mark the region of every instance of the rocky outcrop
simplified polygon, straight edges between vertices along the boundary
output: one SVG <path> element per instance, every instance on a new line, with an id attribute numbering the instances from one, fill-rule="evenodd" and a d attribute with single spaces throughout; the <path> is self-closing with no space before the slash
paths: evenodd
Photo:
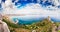
<path id="1" fill-rule="evenodd" d="M 10 32 L 7 24 L 4 22 L 0 20 L 0 32 Z"/>

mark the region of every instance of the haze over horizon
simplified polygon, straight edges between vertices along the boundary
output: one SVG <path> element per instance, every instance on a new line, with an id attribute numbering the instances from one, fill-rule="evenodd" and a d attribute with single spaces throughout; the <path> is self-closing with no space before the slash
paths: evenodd
<path id="1" fill-rule="evenodd" d="M 23 17 L 27 17 L 28 18 L 28 17 L 32 17 L 33 15 L 35 15 L 34 17 L 36 16 L 37 17 L 39 15 L 40 17 L 43 16 L 44 18 L 45 16 L 50 16 L 50 17 L 53 17 L 56 18 L 60 20 L 59 16 L 60 17 L 60 0 L 45 0 L 45 1 L 44 0 L 14 0 L 12 1 L 12 0 L 0 0 L 0 8 L 1 9 L 0 11 L 2 14 L 24 14 L 28 16 L 23 16 Z M 30 14 L 31 14 L 31 15 Z M 35 15 L 36 14 L 36 15 Z M 32 16 L 31 15 L 32 15 Z"/>

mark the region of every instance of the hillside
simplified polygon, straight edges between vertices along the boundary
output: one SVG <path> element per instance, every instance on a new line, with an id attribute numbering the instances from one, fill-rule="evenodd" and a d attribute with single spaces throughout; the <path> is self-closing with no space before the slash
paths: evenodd
<path id="1" fill-rule="evenodd" d="M 14 24 L 14 23 L 12 23 L 11 22 L 5 18 L 5 19 L 3 18 L 3 21 L 7 23 L 11 32 L 30 32 L 34 30 L 36 30 L 37 32 L 52 32 L 52 31 L 55 31 L 56 28 L 55 28 L 55 26 L 57 27 L 57 25 L 55 25 L 56 24 L 51 21 L 52 20 L 44 19 L 45 20 L 39 21 L 35 23 L 33 23 L 29 25 L 21 24 L 22 25 Z M 54 28 L 55 28 L 55 29 Z"/>

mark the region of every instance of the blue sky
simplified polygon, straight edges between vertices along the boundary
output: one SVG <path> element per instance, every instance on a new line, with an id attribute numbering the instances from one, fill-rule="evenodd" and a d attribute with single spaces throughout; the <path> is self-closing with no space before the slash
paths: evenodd
<path id="1" fill-rule="evenodd" d="M 32 1 L 32 0 L 18 0 L 17 2 L 15 2 L 16 0 L 12 0 L 13 3 L 15 2 L 15 5 L 17 6 L 17 5 L 20 5 L 20 8 L 21 6 L 25 6 L 26 4 L 29 4 L 29 3 L 38 3 L 38 1 L 39 1 L 39 4 L 41 4 L 42 6 L 45 6 L 45 7 L 51 5 L 54 6 L 54 4 L 52 3 L 52 1 L 51 2 L 49 2 L 47 0 L 45 2 L 43 0 L 34 0 Z M 6 0 L 2 0 L 2 2 L 5 2 Z M 43 2 L 44 2 L 44 3 Z M 21 4 L 21 5 L 20 5 Z"/>
<path id="2" fill-rule="evenodd" d="M 1 8 L 2 6 L 4 7 L 6 5 L 6 8 L 5 7 L 3 12 L 4 14 L 28 14 L 26 15 L 27 18 L 27 15 L 32 14 L 33 15 L 33 14 L 36 14 L 40 16 L 51 16 L 51 17 L 54 17 L 60 19 L 59 17 L 60 17 L 60 9 L 59 8 L 57 8 L 58 6 L 60 7 L 58 1 L 55 0 L 55 2 L 52 2 L 52 0 L 51 1 L 48 1 L 46 0 L 46 1 L 43 1 L 41 0 L 40 1 L 38 0 L 38 1 L 37 0 L 34 0 L 32 1 L 32 0 L 18 0 L 17 2 L 16 0 L 13 0 L 12 3 L 10 3 L 11 0 L 8 0 L 8 2 L 5 2 L 5 0 L 2 0 L 2 2 L 5 2 L 5 4 L 1 5 L 2 3 L 0 5 Z M 13 4 L 11 7 L 15 7 L 12 10 L 9 5 L 13 3 L 15 3 L 15 4 Z M 24 16 L 21 16 L 24 17 Z M 55 3 L 55 4 L 54 4 Z M 36 15 L 35 15 L 36 16 Z M 28 16 L 29 17 L 29 16 Z"/>
<path id="3" fill-rule="evenodd" d="M 36 0 L 32 0 L 34 1 L 30 0 L 24 1 L 25 0 L 20 0 L 14 4 L 18 5 L 19 3 L 23 6 L 29 3 L 38 3 L 38 1 Z M 53 6 L 55 5 L 51 2 L 46 1 L 44 4 L 42 0 L 40 0 L 40 1 L 39 5 L 40 4 L 43 6 L 47 6 L 51 5 Z"/>

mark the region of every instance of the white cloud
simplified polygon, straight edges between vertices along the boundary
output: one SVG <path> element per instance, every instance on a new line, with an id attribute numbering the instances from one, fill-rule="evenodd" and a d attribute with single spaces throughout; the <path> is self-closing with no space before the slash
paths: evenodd
<path id="1" fill-rule="evenodd" d="M 58 17 L 60 16 L 60 15 L 59 11 L 60 13 L 59 9 L 57 12 L 57 9 L 55 10 L 50 11 L 50 10 L 43 9 L 41 5 L 37 3 L 38 4 L 31 3 L 29 4 L 28 4 L 24 7 L 21 9 L 13 8 L 15 9 L 7 9 L 4 11 L 2 12 L 5 14 L 29 14 L 27 15 L 32 14 L 38 14 L 40 16 L 44 16 L 45 18 L 45 16 Z M 51 8 L 52 8 L 52 7 L 51 6 Z M 7 10 L 7 11 L 6 12 L 6 10 Z M 27 17 L 27 16 L 26 15 L 26 17 Z"/>
<path id="2" fill-rule="evenodd" d="M 58 0 L 52 0 L 56 6 L 60 5 Z"/>
<path id="3" fill-rule="evenodd" d="M 3 0 L 0 0 L 0 4 L 1 2 Z"/>

